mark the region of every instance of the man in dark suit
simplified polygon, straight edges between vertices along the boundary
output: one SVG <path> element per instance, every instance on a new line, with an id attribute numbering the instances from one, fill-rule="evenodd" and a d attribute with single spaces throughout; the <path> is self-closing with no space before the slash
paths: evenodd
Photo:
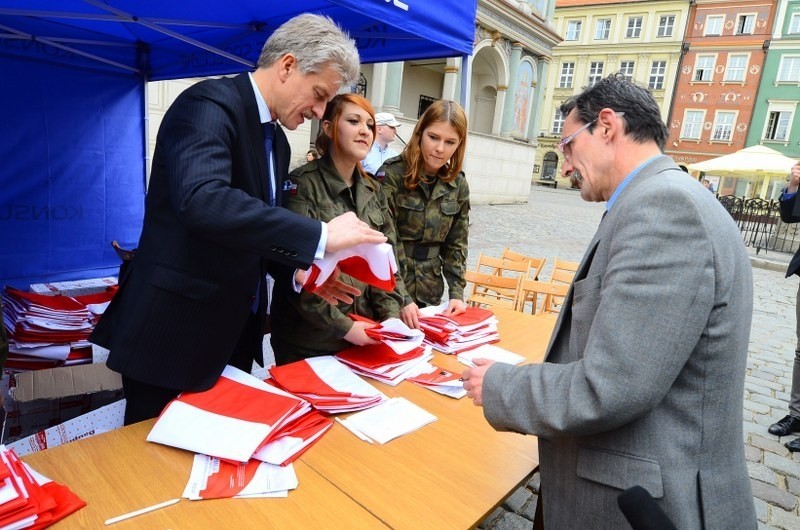
<path id="1" fill-rule="evenodd" d="M 354 42 L 328 18 L 305 13 L 278 27 L 264 45 L 255 71 L 234 77 L 203 81 L 182 93 L 166 113 L 157 138 L 141 236 L 136 255 L 121 274 L 119 290 L 90 339 L 111 351 L 106 365 L 121 374 L 127 402 L 126 424 L 158 416 L 165 405 L 182 391 L 201 391 L 213 386 L 227 363 L 249 371 L 254 359 L 260 360 L 267 303 L 266 274 L 284 278 L 309 267 L 315 258 L 360 243 L 381 243 L 387 239 L 349 213 L 324 224 L 281 208 L 283 183 L 288 177 L 290 149 L 284 133 L 275 121 L 292 130 L 308 119 L 321 117 L 328 101 L 359 74 L 359 56 Z M 321 295 L 333 304 L 354 293 L 335 281 Z"/>
<path id="2" fill-rule="evenodd" d="M 797 344 L 795 353 L 792 382 L 789 405 L 789 414 L 769 427 L 768 433 L 779 436 L 800 433 L 800 290 L 799 288 L 796 307 Z M 792 167 L 789 179 L 789 184 L 780 197 L 780 211 L 782 221 L 786 223 L 795 223 L 800 222 L 800 201 L 797 201 L 798 189 L 800 185 L 800 162 Z M 800 275 L 800 249 L 791 260 L 786 273 L 787 278 L 795 274 Z M 800 438 L 796 438 L 784 444 L 791 452 L 800 451 Z"/>
<path id="3" fill-rule="evenodd" d="M 518 366 L 479 360 L 464 375 L 466 389 L 493 428 L 538 435 L 541 478 L 541 503 L 545 528 L 627 528 L 616 498 L 633 485 L 643 486 L 678 528 L 756 528 L 757 523 L 744 452 L 742 415 L 744 382 L 752 308 L 752 269 L 737 226 L 715 197 L 661 152 L 668 134 L 655 100 L 646 89 L 614 73 L 561 105 L 565 137 L 560 144 L 565 174 L 579 172 L 583 200 L 606 203 L 606 213 L 579 266 L 556 323 L 543 363 Z"/>

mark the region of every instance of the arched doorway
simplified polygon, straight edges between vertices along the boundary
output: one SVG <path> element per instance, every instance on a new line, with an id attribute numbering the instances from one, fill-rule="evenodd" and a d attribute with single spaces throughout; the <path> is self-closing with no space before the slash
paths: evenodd
<path id="1" fill-rule="evenodd" d="M 471 129 L 477 132 L 491 134 L 497 96 L 497 92 L 495 88 L 491 86 L 483 86 L 476 96 L 472 111 L 473 116 L 471 120 L 472 125 Z"/>
<path id="2" fill-rule="evenodd" d="M 488 134 L 499 134 L 503 102 L 497 98 L 504 98 L 506 91 L 499 92 L 498 87 L 506 87 L 508 80 L 507 68 L 504 58 L 499 51 L 487 41 L 476 46 L 476 51 L 471 64 L 471 75 L 469 128 L 473 131 Z"/>
<path id="3" fill-rule="evenodd" d="M 541 179 L 544 180 L 555 180 L 557 175 L 558 163 L 558 156 L 554 151 L 549 151 L 544 155 L 543 160 L 542 174 Z"/>

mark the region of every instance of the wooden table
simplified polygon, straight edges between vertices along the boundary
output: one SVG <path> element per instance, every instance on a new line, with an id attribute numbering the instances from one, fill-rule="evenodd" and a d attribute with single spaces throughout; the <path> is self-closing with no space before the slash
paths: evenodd
<path id="1" fill-rule="evenodd" d="M 405 381 L 394 387 L 370 381 L 390 397 L 403 396 L 438 417 L 437 421 L 385 445 L 365 443 L 337 424 L 313 447 L 294 463 L 300 485 L 284 499 L 229 499 L 198 501 L 183 500 L 177 504 L 112 526 L 121 530 L 136 528 L 194 529 L 203 528 L 436 528 L 468 528 L 478 524 L 538 466 L 536 437 L 494 431 L 468 398 L 454 400 Z M 108 518 L 180 496 L 188 479 L 193 453 L 145 441 L 153 420 L 23 457 L 35 469 L 68 486 L 87 502 L 87 507 L 59 523 L 58 529 L 100 528 Z M 541 362 L 556 318 L 549 316 L 532 316 L 508 310 L 493 309 L 500 320 L 500 346 L 526 357 L 531 362 Z M 434 363 L 456 372 L 466 368 L 453 357 L 436 352 Z"/>
<path id="2" fill-rule="evenodd" d="M 23 457 L 36 471 L 68 486 L 87 503 L 86 507 L 64 519 L 52 528 L 81 530 L 105 528 L 104 520 L 171 499 L 180 497 L 189 478 L 193 456 L 190 452 L 145 441 L 154 421 L 150 420 L 94 437 L 74 442 Z M 196 530 L 205 529 L 243 529 L 358 528 L 386 530 L 386 526 L 309 466 L 297 460 L 294 464 L 300 486 L 285 498 L 259 499 L 224 499 L 197 501 L 181 500 L 178 504 L 108 526 L 115 530 L 146 529 Z"/>
<path id="3" fill-rule="evenodd" d="M 474 406 L 470 398 L 451 399 L 406 381 L 395 387 L 369 381 L 390 397 L 402 396 L 436 416 L 436 421 L 409 435 L 398 438 L 383 445 L 369 445 L 342 428 L 334 429 L 301 459 L 392 528 L 469 528 L 481 522 L 528 477 L 538 464 L 537 438 L 513 433 L 498 433 L 484 420 L 482 408 Z M 555 321 L 553 316 L 533 316 L 510 310 L 492 308 L 498 318 L 501 341 L 498 345 L 524 356 L 532 362 L 541 362 Z M 466 367 L 458 362 L 455 357 L 436 352 L 433 363 L 452 371 L 463 371 Z"/>

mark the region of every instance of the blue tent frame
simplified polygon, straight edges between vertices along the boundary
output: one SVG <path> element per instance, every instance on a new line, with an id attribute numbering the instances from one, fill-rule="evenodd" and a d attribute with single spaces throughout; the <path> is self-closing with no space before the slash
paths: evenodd
<path id="1" fill-rule="evenodd" d="M 29 283 L 115 274 L 119 261 L 108 243 L 113 239 L 132 246 L 138 239 L 143 215 L 145 186 L 145 88 L 148 81 L 228 74 L 253 69 L 262 45 L 273 29 L 302 11 L 328 15 L 344 27 L 357 42 L 363 63 L 464 56 L 472 53 L 477 0 L 298 0 L 291 2 L 272 0 L 167 0 L 0 0 L 0 97 L 5 111 L 0 126 L 2 160 L 0 198 L 0 283 L 26 288 Z"/>

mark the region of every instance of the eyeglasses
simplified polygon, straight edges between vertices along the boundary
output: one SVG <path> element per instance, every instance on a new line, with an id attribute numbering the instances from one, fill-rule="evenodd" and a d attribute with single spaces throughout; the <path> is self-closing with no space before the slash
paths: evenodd
<path id="1" fill-rule="evenodd" d="M 597 118 L 587 123 L 576 131 L 563 139 L 561 141 L 557 146 L 558 150 L 565 156 L 565 160 L 569 161 L 570 157 L 570 152 L 566 152 L 571 149 L 569 149 L 569 144 L 582 132 L 597 122 L 598 118 Z M 619 117 L 624 116 L 625 112 L 616 112 L 615 114 Z"/>
<path id="2" fill-rule="evenodd" d="M 570 155 L 567 151 L 569 148 L 569 144 L 582 132 L 597 122 L 597 117 L 595 119 L 587 123 L 576 131 L 563 139 L 561 141 L 557 146 L 558 150 L 564 155 L 566 160 L 569 160 Z"/>

